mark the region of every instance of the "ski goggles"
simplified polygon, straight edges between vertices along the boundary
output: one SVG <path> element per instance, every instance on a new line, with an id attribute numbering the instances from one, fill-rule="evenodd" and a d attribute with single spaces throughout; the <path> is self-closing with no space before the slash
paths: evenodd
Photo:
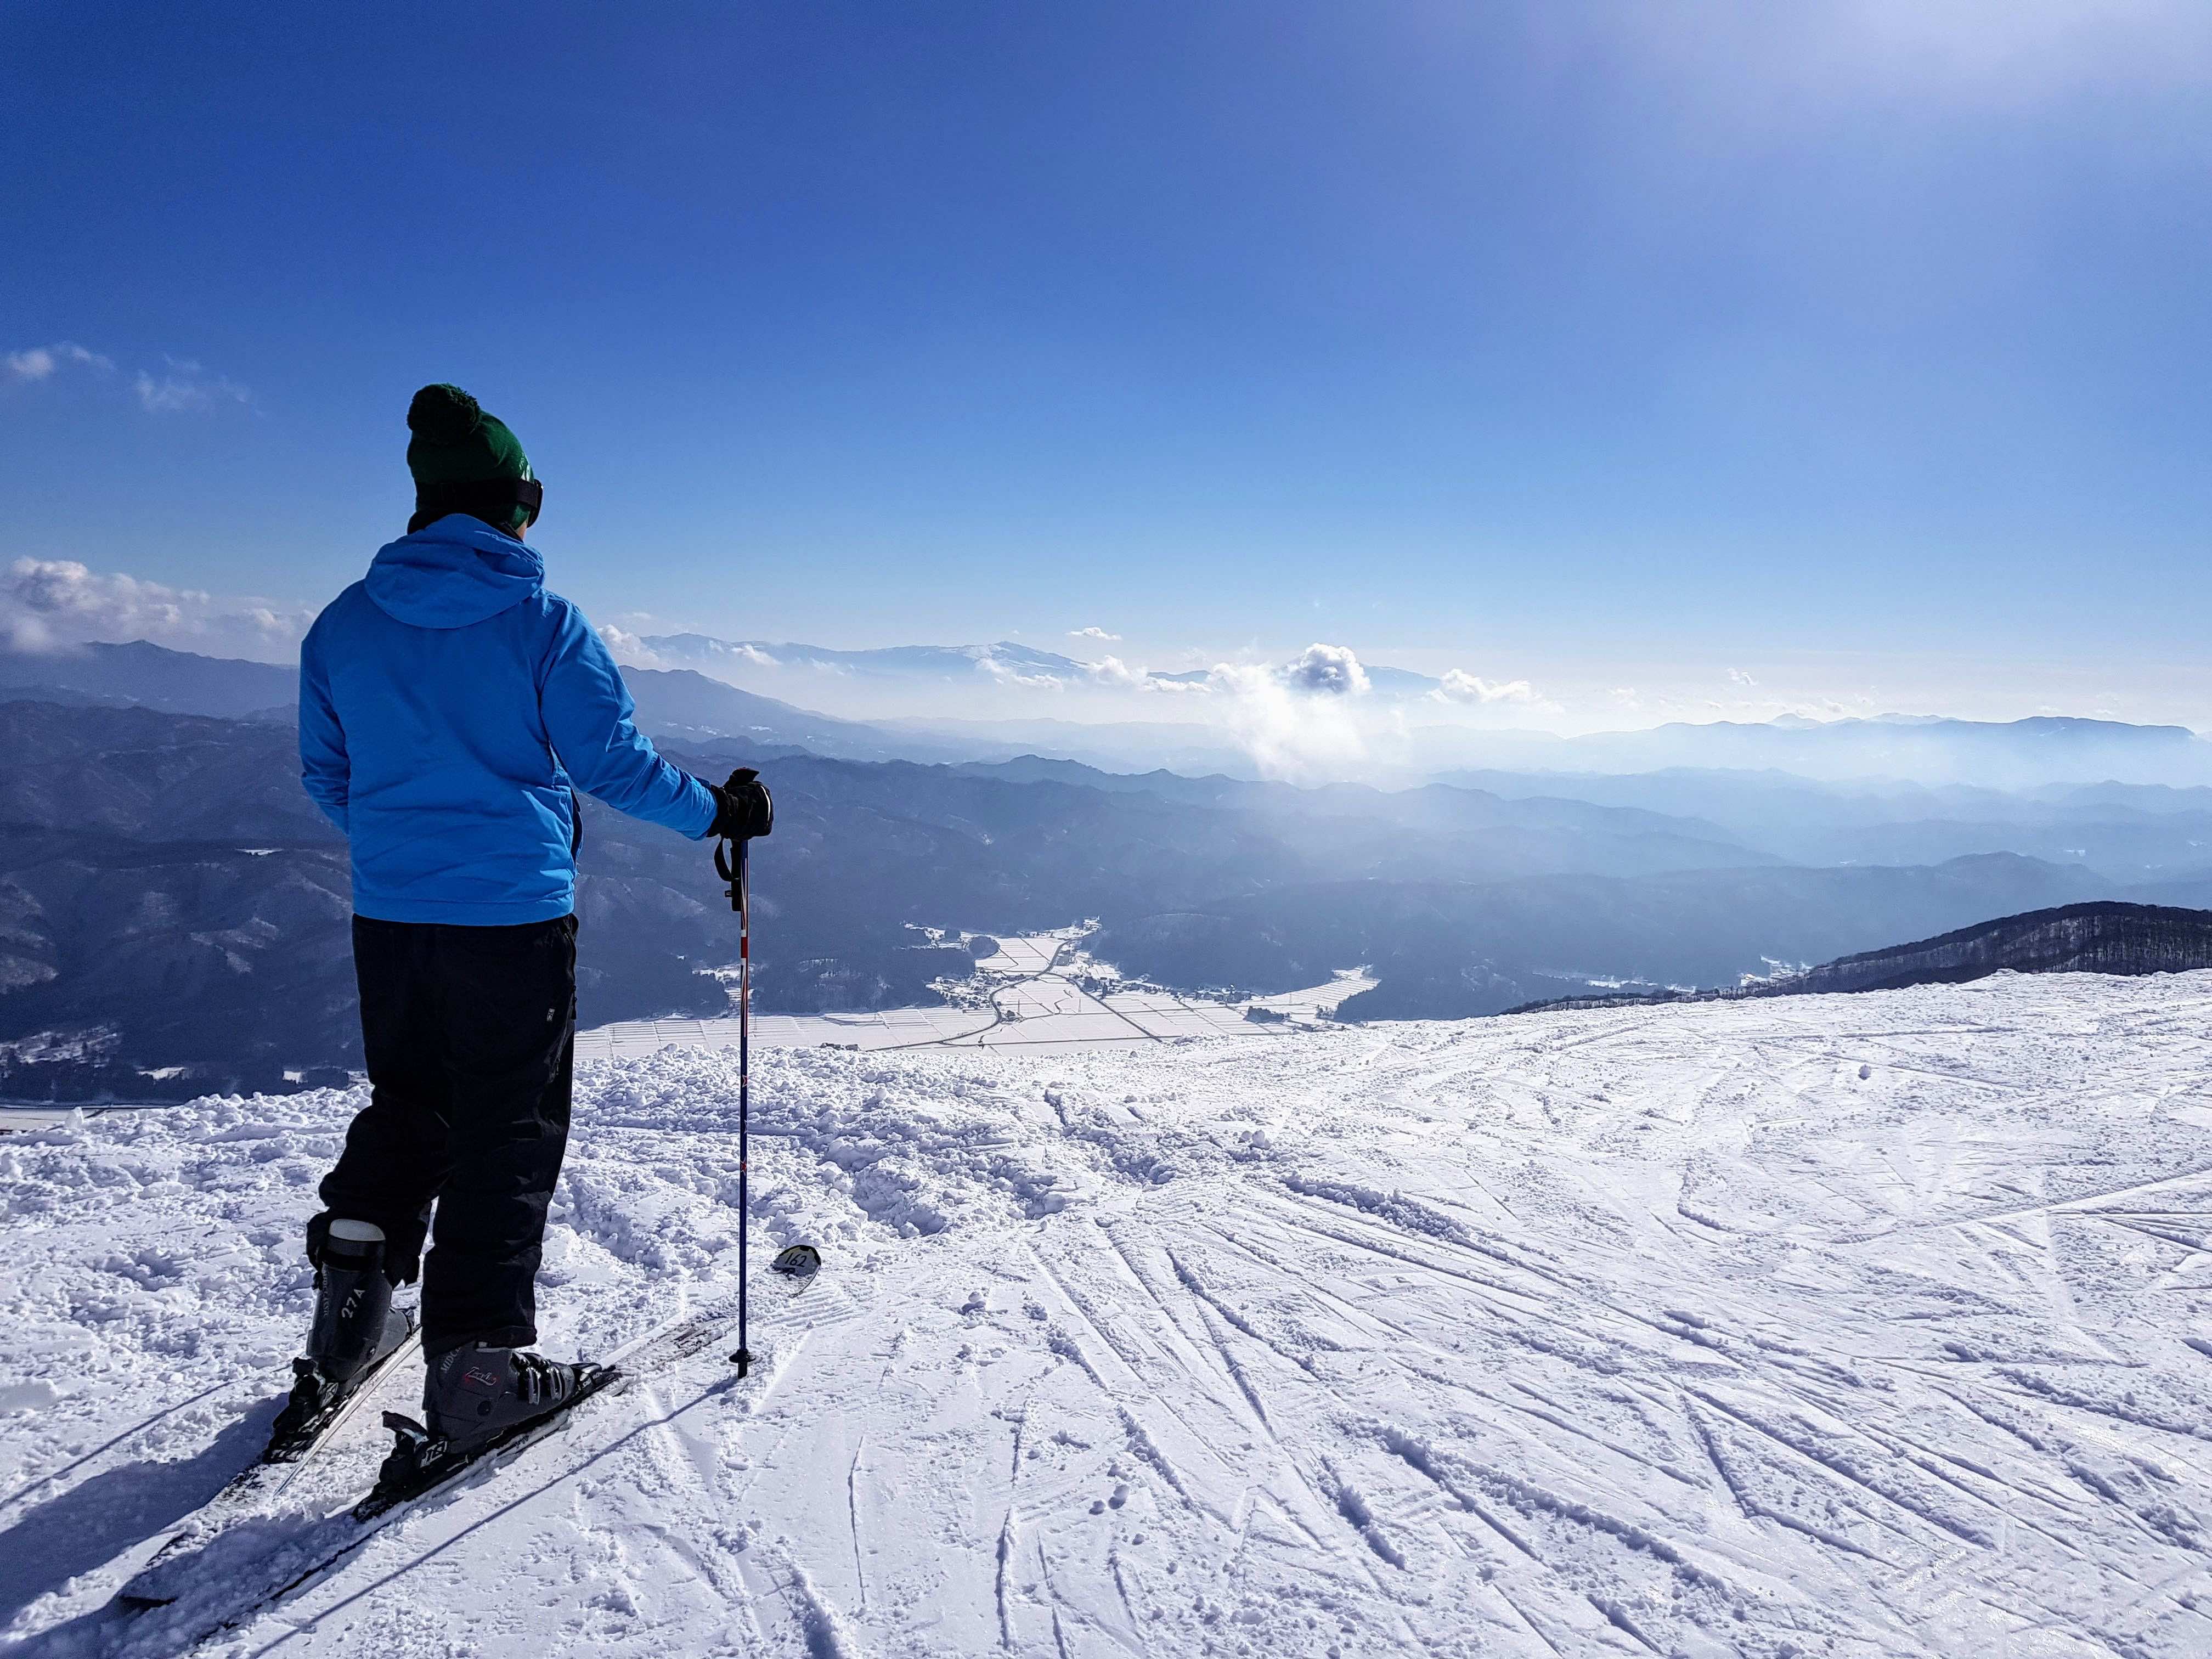
<path id="1" fill-rule="evenodd" d="M 438 514 L 465 514 L 493 520 L 502 520 L 518 507 L 525 512 L 524 530 L 534 525 L 543 507 L 543 482 L 531 477 L 489 479 L 441 483 L 417 489 L 417 511 Z"/>

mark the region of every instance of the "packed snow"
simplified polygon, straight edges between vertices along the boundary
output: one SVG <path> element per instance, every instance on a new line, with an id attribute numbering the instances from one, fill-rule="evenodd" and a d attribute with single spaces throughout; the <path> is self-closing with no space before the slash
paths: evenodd
<path id="1" fill-rule="evenodd" d="M 1134 1655 L 2193 1656 L 2212 1651 L 2212 976 L 2019 978 L 1894 993 L 1357 1028 L 1049 1054 L 786 1049 L 756 1057 L 755 1246 L 818 1241 L 830 1266 L 803 1297 L 757 1301 L 762 1370 L 738 1382 L 717 1345 L 599 1400 L 501 1472 L 409 1513 L 329 1576 L 205 1644 L 234 1655 Z M 173 1607 L 126 1620 L 105 1603 L 166 1528 L 252 1457 L 283 1389 L 313 1297 L 298 1234 L 358 1095 L 334 1091 L 98 1116 L 0 1138 L 0 1622 L 26 1651 L 164 1655 L 230 1616 L 264 1555 L 279 1559 L 362 1489 L 383 1447 L 374 1412 Z M 595 1354 L 728 1295 L 736 1267 L 735 1055 L 694 1048 L 586 1066 L 541 1290 L 547 1350 Z"/>

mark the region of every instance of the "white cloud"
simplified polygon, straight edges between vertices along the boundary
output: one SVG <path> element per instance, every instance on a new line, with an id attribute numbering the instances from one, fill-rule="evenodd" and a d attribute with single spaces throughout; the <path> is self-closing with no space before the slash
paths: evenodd
<path id="1" fill-rule="evenodd" d="M 1142 671 L 1132 669 L 1118 658 L 1109 653 L 1095 662 L 1085 665 L 1087 672 L 1099 684 L 1124 689 L 1149 689 L 1152 684 L 1148 675 Z"/>
<path id="2" fill-rule="evenodd" d="M 1744 687 L 1755 687 L 1758 683 L 1753 676 L 1747 672 L 1740 669 L 1731 668 L 1728 671 L 1728 678 L 1732 684 Z"/>
<path id="3" fill-rule="evenodd" d="M 1293 690 L 1290 672 L 1261 665 L 1222 664 L 1212 669 L 1211 684 L 1230 697 L 1223 714 L 1230 731 L 1251 755 L 1264 775 L 1303 781 L 1341 777 L 1365 758 L 1366 746 L 1345 692 L 1318 696 Z M 1328 653 L 1343 648 L 1316 645 L 1299 661 L 1303 665 L 1316 652 Z M 1360 672 L 1358 684 L 1364 690 L 1365 676 Z M 1355 657 L 1349 669 L 1358 670 Z"/>
<path id="4" fill-rule="evenodd" d="M 1528 679 L 1495 683 L 1457 669 L 1447 670 L 1437 688 L 1427 695 L 1437 702 L 1487 704 L 1495 703 L 1537 704 L 1541 702 Z"/>
<path id="5" fill-rule="evenodd" d="M 9 352 L 0 358 L 11 380 L 21 382 L 34 382 L 47 380 L 60 368 L 81 366 L 100 372 L 112 372 L 113 362 L 71 342 L 60 342 L 49 345 Z"/>
<path id="6" fill-rule="evenodd" d="M 1115 643 L 1121 641 L 1121 636 L 1095 626 L 1069 631 L 1068 637 L 1090 641 L 1100 643 Z"/>
<path id="7" fill-rule="evenodd" d="M 139 639 L 207 654 L 240 654 L 264 659 L 289 655 L 313 619 L 314 611 L 256 598 L 216 596 L 200 590 L 179 589 L 119 574 L 100 574 L 75 561 L 19 558 L 0 579 L 0 635 L 14 650 L 54 650 L 85 641 L 126 641 Z"/>
<path id="8" fill-rule="evenodd" d="M 1318 643 L 1312 644 L 1283 671 L 1284 682 L 1297 690 L 1334 696 L 1365 695 L 1371 688 L 1366 672 L 1351 647 Z"/>
<path id="9" fill-rule="evenodd" d="M 611 624 L 603 626 L 598 631 L 617 663 L 622 665 L 646 669 L 665 669 L 670 665 L 647 645 L 641 637 Z"/>
<path id="10" fill-rule="evenodd" d="M 195 361 L 166 358 L 167 370 L 159 380 L 142 368 L 131 383 L 143 408 L 150 413 L 203 412 L 226 403 L 251 404 L 249 391 L 222 376 L 211 374 Z"/>

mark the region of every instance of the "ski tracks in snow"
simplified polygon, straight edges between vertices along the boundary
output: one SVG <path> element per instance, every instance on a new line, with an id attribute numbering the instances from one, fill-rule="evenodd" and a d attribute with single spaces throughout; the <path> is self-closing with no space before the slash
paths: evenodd
<path id="1" fill-rule="evenodd" d="M 769 1240 L 817 1239 L 831 1265 L 804 1300 L 757 1302 L 769 1374 L 737 1382 L 718 1349 L 596 1407 L 507 1470 L 392 1527 L 328 1581 L 219 1644 L 224 1653 L 948 1655 L 1586 1656 L 2202 1655 L 2212 1643 L 2212 975 L 2124 981 L 2064 975 L 1888 994 L 1350 1030 L 1271 1044 L 1195 1042 L 1060 1056 L 778 1052 L 756 1061 L 756 1222 Z M 12 1244 L 0 1280 L 27 1315 L 0 1343 L 41 1408 L 0 1419 L 1 1534 L 21 1542 L 66 1519 L 73 1577 L 30 1573 L 8 1633 L 35 1651 L 154 1653 L 152 1636 L 85 1616 L 121 1575 L 143 1522 L 88 1516 L 92 1491 L 182 1490 L 177 1472 L 290 1348 L 307 1303 L 295 1242 L 308 1188 L 353 1101 L 337 1093 L 100 1119 L 60 1134 L 0 1140 Z M 549 1240 L 548 1347 L 604 1351 L 673 1310 L 726 1293 L 733 1263 L 732 1060 L 677 1050 L 584 1071 L 574 1159 Z"/>

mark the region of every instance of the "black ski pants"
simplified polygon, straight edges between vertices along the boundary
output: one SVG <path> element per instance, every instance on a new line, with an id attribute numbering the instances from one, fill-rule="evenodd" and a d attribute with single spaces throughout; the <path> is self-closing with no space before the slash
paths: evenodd
<path id="1" fill-rule="evenodd" d="M 575 1006 L 575 917 L 516 926 L 482 927 L 392 922 L 356 916 L 352 928 L 371 1102 L 352 1120 L 340 1160 L 319 1188 L 326 1210 L 311 1239 L 331 1218 L 367 1220 L 385 1230 L 387 1267 L 408 1273 L 428 1231 L 432 1246 L 422 1266 L 424 1346 L 434 1352 L 469 1340 L 520 1347 L 536 1341 L 534 1284 L 548 1206 L 563 1158 L 569 1121 Z"/>

